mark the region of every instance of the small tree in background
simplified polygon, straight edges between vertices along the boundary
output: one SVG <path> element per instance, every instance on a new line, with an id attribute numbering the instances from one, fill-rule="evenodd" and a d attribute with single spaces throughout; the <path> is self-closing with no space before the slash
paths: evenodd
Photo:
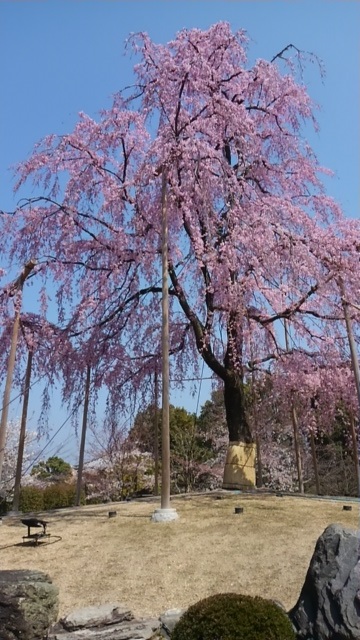
<path id="1" fill-rule="evenodd" d="M 224 405 L 222 400 L 222 407 L 223 419 L 221 425 L 216 419 L 210 419 L 211 411 L 216 415 L 217 407 L 213 409 L 212 401 L 208 401 L 204 415 L 200 414 L 198 419 L 184 408 L 170 405 L 170 425 L 171 476 L 172 492 L 187 492 L 195 489 L 219 486 L 220 482 L 219 469 L 219 455 L 226 447 L 226 421 L 224 425 Z M 134 424 L 129 433 L 129 442 L 140 451 L 150 453 L 154 452 L 155 424 L 155 413 L 153 404 L 149 406 L 135 416 Z M 161 440 L 159 435 L 159 451 L 161 454 Z M 161 434 L 161 423 L 158 430 Z"/>
<path id="2" fill-rule="evenodd" d="M 16 420 L 17 421 L 12 421 L 8 424 L 6 440 L 2 481 L 0 487 L 0 495 L 11 495 L 15 481 L 15 474 L 18 451 L 18 447 L 20 427 L 20 422 Z M 36 434 L 32 432 L 27 432 L 25 438 L 25 447 L 23 459 L 23 470 L 29 467 L 36 454 L 36 448 L 35 444 L 36 440 Z"/>
<path id="3" fill-rule="evenodd" d="M 32 467 L 31 474 L 40 480 L 63 481 L 69 480 L 72 476 L 72 468 L 70 464 L 57 456 L 52 456 L 45 461 L 41 461 Z"/>
<path id="4" fill-rule="evenodd" d="M 100 434 L 93 427 L 92 432 L 93 437 L 91 447 L 92 462 L 85 466 L 84 478 L 87 497 L 92 501 L 98 498 L 102 500 L 119 500 L 138 492 L 146 491 L 150 488 L 153 471 L 152 454 L 147 452 L 146 445 L 141 446 L 130 437 L 124 426 L 118 426 L 113 420 L 102 425 Z"/>

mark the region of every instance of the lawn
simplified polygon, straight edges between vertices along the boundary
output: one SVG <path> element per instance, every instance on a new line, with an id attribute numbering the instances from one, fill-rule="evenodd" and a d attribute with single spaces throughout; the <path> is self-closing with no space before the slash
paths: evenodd
<path id="1" fill-rule="evenodd" d="M 151 523 L 150 518 L 156 504 L 149 502 L 120 503 L 109 507 L 118 511 L 115 518 L 108 518 L 109 506 L 89 507 L 43 514 L 44 518 L 49 521 L 48 530 L 54 537 L 51 544 L 40 544 L 36 547 L 21 544 L 22 536 L 27 533 L 19 518 L 5 518 L 0 529 L 0 569 L 37 569 L 47 572 L 60 589 L 60 616 L 82 606 L 119 601 L 127 605 L 138 615 L 156 615 L 169 608 L 185 607 L 202 598 L 217 592 L 232 591 L 280 600 L 288 610 L 295 604 L 302 586 L 316 540 L 328 524 L 336 522 L 355 529 L 359 524 L 359 505 L 354 503 L 351 511 L 342 511 L 343 502 L 273 496 L 227 495 L 221 500 L 212 495 L 172 499 L 172 506 L 178 510 L 179 520 L 168 523 Z M 244 514 L 234 515 L 234 506 L 244 506 Z"/>

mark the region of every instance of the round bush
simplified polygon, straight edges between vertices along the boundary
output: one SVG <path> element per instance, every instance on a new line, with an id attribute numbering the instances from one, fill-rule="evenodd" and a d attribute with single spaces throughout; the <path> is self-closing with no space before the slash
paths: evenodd
<path id="1" fill-rule="evenodd" d="M 291 623 L 286 614 L 274 602 L 257 597 L 253 597 L 234 593 L 224 593 L 215 595 L 200 601 L 192 606 L 185 612 L 176 625 L 170 640 L 295 640 L 296 636 Z"/>

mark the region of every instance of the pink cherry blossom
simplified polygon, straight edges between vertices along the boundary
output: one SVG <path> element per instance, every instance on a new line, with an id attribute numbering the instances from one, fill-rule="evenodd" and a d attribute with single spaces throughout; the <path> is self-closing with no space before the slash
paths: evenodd
<path id="1" fill-rule="evenodd" d="M 272 375 L 286 406 L 291 388 L 296 390 L 299 404 L 305 405 L 312 393 L 319 394 L 321 406 L 334 408 L 340 396 L 353 403 L 353 390 L 337 279 L 341 276 L 351 300 L 359 300 L 359 222 L 345 219 L 338 204 L 326 194 L 320 178 L 325 172 L 303 135 L 304 122 L 316 126 L 315 107 L 294 67 L 282 66 L 289 51 L 271 61 L 257 60 L 252 66 L 247 63 L 247 36 L 242 30 L 234 34 L 227 23 L 219 23 L 206 30 L 183 30 L 167 45 L 156 44 L 144 33 L 129 39 L 138 59 L 133 88 L 118 92 L 110 109 L 103 111 L 96 121 L 82 112 L 73 132 L 63 136 L 50 135 L 38 144 L 31 156 L 17 167 L 17 188 L 27 186 L 32 197 L 21 202 L 14 215 L 2 217 L 2 249 L 17 267 L 33 257 L 38 261 L 37 278 L 43 282 L 43 297 L 40 314 L 43 337 L 38 342 L 39 354 L 50 348 L 49 356 L 40 359 L 65 377 L 64 396 L 69 399 L 82 385 L 78 372 L 92 365 L 94 389 L 107 386 L 114 405 L 122 406 L 131 391 L 144 388 L 144 381 L 158 365 L 160 338 L 161 179 L 166 167 L 168 187 L 170 310 L 172 368 L 178 378 L 197 368 L 200 356 L 223 384 L 230 441 L 253 439 L 244 404 L 244 382 L 253 369 L 260 375 Z M 50 292 L 58 307 L 58 326 L 50 346 L 46 304 Z M 285 349 L 282 322 L 288 319 L 291 336 L 291 349 Z M 308 408 L 302 414 L 305 428 L 313 426 Z M 358 332 L 359 310 L 353 309 L 353 324 Z"/>

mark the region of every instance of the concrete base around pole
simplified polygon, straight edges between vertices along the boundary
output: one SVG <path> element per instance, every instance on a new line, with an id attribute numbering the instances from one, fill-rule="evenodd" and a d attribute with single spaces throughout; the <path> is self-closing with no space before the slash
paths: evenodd
<path id="1" fill-rule="evenodd" d="M 151 521 L 154 522 L 169 522 L 178 519 L 178 515 L 175 509 L 171 508 L 159 508 L 154 510 L 154 512 L 151 517 Z"/>

